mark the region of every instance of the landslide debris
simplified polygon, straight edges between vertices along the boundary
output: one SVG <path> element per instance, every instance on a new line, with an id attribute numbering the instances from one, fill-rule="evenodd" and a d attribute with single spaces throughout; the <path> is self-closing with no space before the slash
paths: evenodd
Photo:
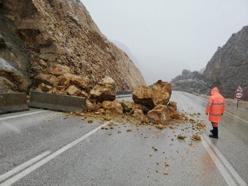
<path id="1" fill-rule="evenodd" d="M 92 89 L 87 92 L 89 96 L 87 98 L 86 102 L 87 108 L 87 112 L 83 113 L 73 113 L 81 116 L 86 117 L 99 119 L 103 121 L 109 121 L 113 120 L 122 123 L 133 123 L 139 125 L 150 125 L 155 127 L 159 129 L 163 129 L 167 127 L 171 127 L 171 124 L 178 123 L 187 122 L 192 123 L 192 128 L 201 130 L 203 126 L 200 125 L 198 121 L 188 117 L 184 114 L 178 112 L 176 102 L 170 101 L 171 93 L 172 95 L 171 85 L 168 83 L 160 80 L 153 84 L 149 86 L 144 86 L 138 87 L 134 90 L 133 95 L 133 102 L 129 101 L 124 101 L 116 100 L 116 85 L 114 80 L 109 77 L 105 77 L 96 85 Z"/>
<path id="2" fill-rule="evenodd" d="M 160 105 L 165 105 L 168 103 L 171 96 L 172 91 L 171 84 L 160 80 L 154 84 L 150 86 L 140 86 L 134 90 L 133 95 L 133 99 L 136 104 L 139 104 L 145 107 L 150 110 L 154 108 L 155 106 Z"/>

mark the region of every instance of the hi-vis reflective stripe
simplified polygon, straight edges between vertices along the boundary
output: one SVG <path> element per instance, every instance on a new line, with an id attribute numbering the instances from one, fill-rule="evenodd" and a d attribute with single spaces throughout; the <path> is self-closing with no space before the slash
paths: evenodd
<path id="1" fill-rule="evenodd" d="M 218 116 L 218 117 L 223 115 L 221 114 L 216 114 L 210 113 L 211 116 Z"/>
<path id="2" fill-rule="evenodd" d="M 224 105 L 224 103 L 213 103 L 210 105 Z"/>

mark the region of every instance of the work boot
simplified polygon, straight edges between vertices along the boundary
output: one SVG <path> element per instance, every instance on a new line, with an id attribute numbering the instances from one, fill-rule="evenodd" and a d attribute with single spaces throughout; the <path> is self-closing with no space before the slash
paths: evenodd
<path id="1" fill-rule="evenodd" d="M 216 136 L 212 134 L 210 134 L 209 137 L 212 138 L 218 139 L 218 136 Z"/>
<path id="2" fill-rule="evenodd" d="M 212 134 L 209 135 L 210 138 L 214 138 L 218 139 L 218 127 L 213 127 Z"/>

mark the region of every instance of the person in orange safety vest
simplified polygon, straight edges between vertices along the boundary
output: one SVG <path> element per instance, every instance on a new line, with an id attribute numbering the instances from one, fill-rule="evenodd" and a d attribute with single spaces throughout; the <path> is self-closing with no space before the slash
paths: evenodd
<path id="1" fill-rule="evenodd" d="M 208 103 L 206 107 L 206 111 L 205 111 L 208 116 L 209 121 L 212 123 L 213 128 L 214 129 L 209 132 L 213 133 L 209 135 L 209 137 L 214 138 L 218 138 L 218 125 L 221 119 L 221 117 L 224 113 L 225 107 L 225 101 L 224 97 L 220 94 L 219 89 L 216 87 L 214 87 L 211 91 L 211 95 L 208 100 Z"/>

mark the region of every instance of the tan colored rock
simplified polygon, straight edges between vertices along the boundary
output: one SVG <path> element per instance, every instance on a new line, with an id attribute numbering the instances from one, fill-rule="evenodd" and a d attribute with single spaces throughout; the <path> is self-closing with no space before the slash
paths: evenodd
<path id="1" fill-rule="evenodd" d="M 106 77 L 101 81 L 90 91 L 90 95 L 91 99 L 92 99 L 96 100 L 100 102 L 107 101 L 111 101 L 115 100 L 116 96 L 116 87 L 115 82 L 112 78 L 108 77 Z"/>
<path id="2" fill-rule="evenodd" d="M 147 115 L 150 121 L 157 124 L 163 124 L 165 123 L 170 119 L 168 113 L 168 108 L 164 105 L 157 105 L 154 109 L 150 110 Z"/>
<path id="3" fill-rule="evenodd" d="M 51 65 L 49 68 L 48 66 L 47 72 L 49 73 L 57 76 L 65 74 L 70 73 L 70 68 L 66 66 L 58 64 L 55 64 Z"/>
<path id="4" fill-rule="evenodd" d="M 133 117 L 142 122 L 143 123 L 148 123 L 149 121 L 147 117 L 146 117 L 141 109 L 137 109 L 133 110 Z"/>
<path id="5" fill-rule="evenodd" d="M 195 141 L 201 141 L 202 139 L 200 135 L 199 134 L 195 134 L 192 136 L 192 140 Z"/>
<path id="6" fill-rule="evenodd" d="M 176 112 L 177 110 L 177 103 L 172 101 L 170 101 L 168 105 L 168 109 L 172 112 Z"/>
<path id="7" fill-rule="evenodd" d="M 79 96 L 81 95 L 81 90 L 74 85 L 69 86 L 66 90 L 66 91 L 68 95 Z"/>
<path id="8" fill-rule="evenodd" d="M 41 92 L 49 92 L 53 87 L 49 85 L 47 85 L 43 83 L 42 83 L 38 86 L 38 90 L 41 90 Z"/>
<path id="9" fill-rule="evenodd" d="M 143 110 L 141 105 L 140 104 L 132 103 L 131 102 L 130 106 L 132 109 L 133 110 Z"/>
<path id="10" fill-rule="evenodd" d="M 96 103 L 92 102 L 88 99 L 86 101 L 86 105 L 87 109 L 89 112 L 96 111 L 97 110 L 97 106 Z"/>
<path id="11" fill-rule="evenodd" d="M 87 98 L 89 97 L 88 93 L 82 90 L 80 96 Z"/>
<path id="12" fill-rule="evenodd" d="M 160 105 L 158 104 L 167 105 L 167 103 L 168 103 L 172 93 L 172 88 L 170 83 L 164 82 L 160 80 L 158 81 L 154 84 L 152 85 L 153 95 L 153 101 L 155 105 Z"/>
<path id="13" fill-rule="evenodd" d="M 121 104 L 122 103 L 120 103 L 117 101 L 104 101 L 102 104 L 102 106 L 105 110 L 111 112 L 109 113 L 122 114 L 123 112 L 123 108 Z"/>
<path id="14" fill-rule="evenodd" d="M 58 77 L 58 85 L 67 87 L 71 85 L 74 85 L 82 89 L 83 89 L 87 90 L 90 86 L 90 80 L 86 77 L 83 78 L 83 77 L 76 75 L 68 73 L 67 73 L 65 74 L 64 74 Z"/>
<path id="15" fill-rule="evenodd" d="M 171 86 L 169 83 L 159 80 L 154 84 L 150 86 L 141 86 L 135 89 L 133 93 L 133 99 L 135 103 L 140 104 L 147 107 L 149 109 L 153 109 L 155 106 L 160 104 L 165 105 L 168 103 L 171 95 L 172 89 L 171 91 Z"/>
<path id="16" fill-rule="evenodd" d="M 58 80 L 56 76 L 49 74 L 42 73 L 38 74 L 36 77 L 35 75 L 35 79 L 38 83 L 42 83 L 53 86 L 57 86 L 58 84 Z"/>

